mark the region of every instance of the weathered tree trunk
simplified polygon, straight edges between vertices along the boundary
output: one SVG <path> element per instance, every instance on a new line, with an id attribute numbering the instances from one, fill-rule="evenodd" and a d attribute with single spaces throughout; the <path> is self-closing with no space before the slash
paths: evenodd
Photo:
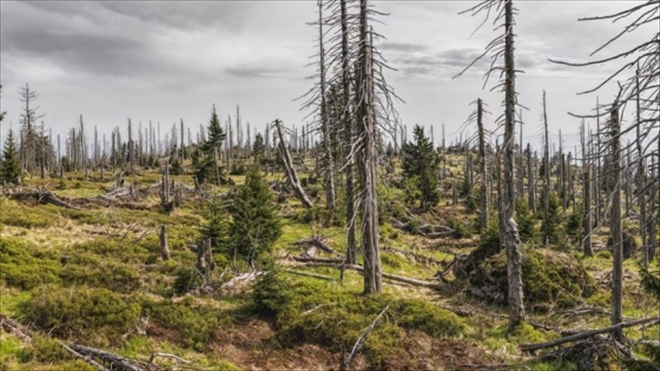
<path id="1" fill-rule="evenodd" d="M 168 236 L 167 227 L 165 224 L 161 224 L 160 237 L 159 235 L 160 243 L 160 250 L 162 259 L 165 261 L 170 259 L 170 253 L 168 241 Z"/>
<path id="2" fill-rule="evenodd" d="M 527 162 L 528 184 L 528 190 L 527 188 L 528 196 L 528 203 L 529 207 L 533 214 L 536 214 L 536 198 L 535 171 L 532 160 L 532 156 L 531 147 L 530 143 L 528 143 L 527 148 Z"/>
<path id="3" fill-rule="evenodd" d="M 347 245 L 346 264 L 357 264 L 357 252 L 355 218 L 354 189 L 354 164 L 352 151 L 352 145 L 355 139 L 353 134 L 354 130 L 352 110 L 351 88 L 348 33 L 349 33 L 348 25 L 347 0 L 340 0 L 341 14 L 342 40 L 342 79 L 344 103 L 343 117 L 344 123 L 345 157 L 344 171 L 345 175 L 346 208 L 347 218 Z"/>
<path id="4" fill-rule="evenodd" d="M 321 102 L 320 105 L 320 114 L 321 128 L 323 136 L 324 162 L 324 176 L 326 199 L 326 208 L 329 210 L 335 210 L 335 192 L 333 168 L 333 161 L 330 131 L 327 114 L 326 87 L 326 77 L 325 54 L 324 43 L 323 22 L 323 0 L 318 0 L 319 24 L 318 23 L 319 33 L 319 59 L 320 95 Z"/>
<path id="5" fill-rule="evenodd" d="M 211 239 L 208 239 L 201 242 L 197 247 L 197 262 L 196 267 L 202 278 L 203 284 L 203 288 L 209 284 L 211 271 L 216 267 L 212 259 L 211 244 L 212 246 Z"/>
<path id="6" fill-rule="evenodd" d="M 360 72 L 357 77 L 358 109 L 360 113 L 357 124 L 358 132 L 358 139 L 361 144 L 357 154 L 358 162 L 357 166 L 360 175 L 361 197 L 361 218 L 362 248 L 364 256 L 364 294 L 378 293 L 382 291 L 382 281 L 380 255 L 378 242 L 379 238 L 377 198 L 376 189 L 376 177 L 377 157 L 376 148 L 377 130 L 375 122 L 374 101 L 374 85 L 372 72 L 373 64 L 372 46 L 369 38 L 370 31 L 368 23 L 368 0 L 360 0 L 360 37 L 359 66 Z"/>
<path id="7" fill-rule="evenodd" d="M 550 180 L 550 166 L 549 143 L 548 122 L 547 118 L 546 93 L 544 89 L 543 94 L 543 109 L 544 131 L 545 146 L 544 147 L 544 172 L 545 174 L 543 188 L 543 217 L 544 223 L 547 223 L 549 212 L 549 196 L 551 187 Z M 544 234 L 543 239 L 543 245 L 547 246 L 549 242 L 548 240 L 548 236 Z"/>
<path id="8" fill-rule="evenodd" d="M 488 189 L 488 177 L 485 146 L 485 137 L 483 121 L 483 103 L 481 99 L 478 99 L 477 104 L 477 120 L 479 144 L 480 168 L 481 179 L 480 198 L 481 215 L 479 221 L 480 229 L 484 230 L 488 228 L 489 220 Z"/>
<path id="9" fill-rule="evenodd" d="M 581 131 L 582 160 L 583 174 L 583 184 L 582 188 L 583 194 L 582 196 L 584 217 L 583 222 L 583 235 L 582 243 L 583 253 L 587 256 L 593 256 L 593 251 L 591 245 L 591 217 L 592 213 L 591 206 L 591 201 L 590 169 L 590 165 L 588 160 L 590 155 L 586 150 L 586 131 L 584 124 L 582 120 Z"/>
<path id="10" fill-rule="evenodd" d="M 274 123 L 279 139 L 279 146 L 284 162 L 287 177 L 293 188 L 296 195 L 305 207 L 310 208 L 314 206 L 307 196 L 300 182 L 296 171 L 293 165 L 290 154 L 284 140 L 281 127 L 281 122 L 278 118 Z"/>
<path id="11" fill-rule="evenodd" d="M 592 152 L 596 157 L 594 176 L 594 193 L 593 195 L 595 207 L 594 222 L 597 227 L 602 223 L 602 206 L 601 187 L 602 181 L 601 164 L 602 148 L 601 144 L 600 117 L 600 106 L 598 97 L 597 96 L 596 111 L 596 147 L 595 152 Z"/>
<path id="12" fill-rule="evenodd" d="M 513 327 L 524 321 L 525 315 L 523 301 L 522 266 L 522 256 L 521 245 L 516 222 L 514 221 L 516 196 L 515 187 L 516 182 L 515 175 L 514 149 L 515 113 L 516 100 L 515 85 L 514 35 L 513 28 L 514 24 L 513 15 L 513 0 L 508 0 L 505 5 L 505 64 L 504 68 L 505 80 L 504 84 L 505 90 L 505 121 L 504 148 L 504 200 L 503 204 L 504 228 L 505 235 L 502 236 L 507 248 L 507 275 L 508 279 L 509 327 Z"/>
<path id="13" fill-rule="evenodd" d="M 611 116 L 611 151 L 612 173 L 611 177 L 613 186 L 612 205 L 610 221 L 610 225 L 612 240 L 613 267 L 612 280 L 612 311 L 611 318 L 612 326 L 622 322 L 622 274 L 623 252 L 623 246 L 621 214 L 621 186 L 620 182 L 621 162 L 620 133 L 620 127 L 618 107 L 618 102 L 615 102 L 612 109 Z M 613 337 L 618 341 L 622 341 L 623 335 L 620 327 L 613 331 Z"/>
<path id="14" fill-rule="evenodd" d="M 166 209 L 169 207 L 170 199 L 170 194 L 169 171 L 169 163 L 166 163 L 162 170 L 161 183 L 161 206 Z"/>

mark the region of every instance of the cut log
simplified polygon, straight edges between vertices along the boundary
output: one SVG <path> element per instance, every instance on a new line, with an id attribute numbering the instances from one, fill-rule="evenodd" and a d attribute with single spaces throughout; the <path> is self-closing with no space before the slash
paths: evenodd
<path id="1" fill-rule="evenodd" d="M 558 339 L 542 343 L 526 344 L 519 345 L 522 351 L 532 352 L 540 349 L 552 347 L 566 343 L 584 339 L 589 337 L 622 329 L 623 328 L 631 327 L 651 323 L 660 323 L 660 316 L 657 316 L 628 322 L 624 322 L 611 326 L 605 328 L 585 331 Z"/>
<path id="2" fill-rule="evenodd" d="M 300 246 L 313 246 L 318 248 L 328 253 L 334 254 L 335 250 L 330 247 L 323 242 L 323 238 L 319 236 L 313 236 L 315 237 L 305 238 L 293 243 L 293 245 Z"/>

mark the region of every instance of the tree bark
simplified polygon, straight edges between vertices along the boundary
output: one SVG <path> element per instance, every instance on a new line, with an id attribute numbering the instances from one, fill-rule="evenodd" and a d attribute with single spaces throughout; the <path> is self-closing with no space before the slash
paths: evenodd
<path id="1" fill-rule="evenodd" d="M 479 144 L 480 168 L 481 179 L 480 200 L 481 213 L 479 221 L 480 228 L 482 231 L 488 228 L 489 221 L 488 188 L 488 177 L 485 146 L 485 137 L 483 121 L 483 111 L 482 100 L 478 98 L 477 105 L 477 120 Z"/>
<path id="2" fill-rule="evenodd" d="M 509 327 L 512 328 L 523 321 L 525 316 L 523 301 L 522 268 L 522 257 L 521 244 L 516 223 L 514 220 L 516 196 L 515 185 L 514 140 L 516 95 L 515 91 L 514 40 L 513 0 L 508 0 L 505 5 L 505 72 L 505 115 L 504 160 L 504 184 L 503 221 L 505 222 L 503 239 L 507 249 L 507 266 L 509 313 Z"/>
<path id="3" fill-rule="evenodd" d="M 372 71 L 373 65 L 372 47 L 369 36 L 370 32 L 368 21 L 368 0 L 360 0 L 360 37 L 359 68 L 360 72 L 357 77 L 359 110 L 360 114 L 358 122 L 358 139 L 361 143 L 358 153 L 358 167 L 361 184 L 361 219 L 362 247 L 364 258 L 364 294 L 378 293 L 382 291 L 381 262 L 378 242 L 379 238 L 376 181 L 377 154 L 376 149 L 377 129 L 375 124 L 374 101 L 374 87 Z"/>
<path id="4" fill-rule="evenodd" d="M 352 149 L 354 127 L 353 123 L 351 91 L 348 33 L 348 17 L 346 0 L 340 0 L 341 14 L 342 40 L 342 79 L 344 103 L 343 120 L 344 120 L 345 156 L 346 163 L 344 165 L 346 202 L 347 222 L 347 245 L 346 264 L 357 264 L 357 248 L 356 239 L 355 216 L 354 191 L 354 165 Z"/>
<path id="5" fill-rule="evenodd" d="M 593 251 L 591 245 L 591 217 L 592 213 L 591 206 L 591 195 L 590 172 L 590 165 L 588 160 L 590 155 L 586 150 L 586 137 L 585 127 L 583 120 L 581 127 L 582 162 L 583 172 L 583 185 L 582 187 L 583 195 L 582 199 L 584 216 L 583 223 L 583 232 L 584 236 L 582 242 L 583 253 L 587 256 L 593 256 Z"/>
<path id="6" fill-rule="evenodd" d="M 550 183 L 550 166 L 549 143 L 548 123 L 547 116 L 546 97 L 546 93 L 544 89 L 543 94 L 543 109 L 544 131 L 544 137 L 545 141 L 544 150 L 544 172 L 545 174 L 543 188 L 543 219 L 547 224 L 547 220 L 549 213 L 549 195 L 551 186 Z M 548 245 L 548 236 L 544 235 L 543 238 L 543 245 L 546 246 Z"/>
<path id="7" fill-rule="evenodd" d="M 611 177 L 614 188 L 612 198 L 612 205 L 610 221 L 610 230 L 612 238 L 613 269 L 612 280 L 612 312 L 611 319 L 612 325 L 619 324 L 622 320 L 622 270 L 623 256 L 621 212 L 621 186 L 620 182 L 621 162 L 620 133 L 620 126 L 617 102 L 615 102 L 611 112 L 611 151 L 612 173 Z M 620 327 L 613 330 L 613 336 L 616 341 L 622 341 L 623 335 Z"/>
<path id="8" fill-rule="evenodd" d="M 284 162 L 286 174 L 289 181 L 294 190 L 294 192 L 298 198 L 306 208 L 312 208 L 313 204 L 307 196 L 300 182 L 292 162 L 290 154 L 284 140 L 281 127 L 281 122 L 278 118 L 274 123 L 279 139 L 279 146 Z"/>
<path id="9" fill-rule="evenodd" d="M 168 241 L 168 236 L 167 227 L 165 224 L 161 224 L 160 237 L 159 235 L 160 242 L 160 246 L 161 256 L 164 261 L 166 261 L 170 259 L 170 253 Z"/>
<path id="10" fill-rule="evenodd" d="M 323 26 L 323 0 L 318 0 L 319 22 L 319 57 L 320 97 L 321 101 L 320 106 L 320 115 L 321 127 L 323 135 L 323 145 L 325 161 L 324 162 L 324 176 L 326 196 L 326 208 L 329 210 L 335 210 L 335 192 L 333 168 L 333 161 L 330 131 L 327 114 L 326 87 L 326 74 L 324 41 Z"/>

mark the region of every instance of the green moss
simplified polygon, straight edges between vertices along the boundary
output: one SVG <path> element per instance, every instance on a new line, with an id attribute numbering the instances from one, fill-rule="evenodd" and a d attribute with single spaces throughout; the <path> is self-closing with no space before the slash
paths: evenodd
<path id="1" fill-rule="evenodd" d="M 58 214 L 50 212 L 49 207 L 45 206 L 30 207 L 11 201 L 4 200 L 2 204 L 2 212 L 0 212 L 0 224 L 1 224 L 24 228 L 46 228 L 57 225 L 61 220 Z"/>
<path id="2" fill-rule="evenodd" d="M 87 285 L 91 287 L 97 287 L 104 288 L 121 293 L 129 293 L 136 290 L 140 287 L 140 273 L 132 266 L 115 262 L 110 260 L 103 261 L 99 260 L 91 264 L 78 264 L 72 263 L 63 268 L 59 274 L 59 276 L 64 283 L 68 285 Z"/>

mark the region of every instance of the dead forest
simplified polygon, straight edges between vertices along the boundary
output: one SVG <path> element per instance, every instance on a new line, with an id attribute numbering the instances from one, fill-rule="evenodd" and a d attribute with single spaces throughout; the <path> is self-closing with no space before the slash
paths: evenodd
<path id="1" fill-rule="evenodd" d="M 593 106 L 569 114 L 579 127 L 579 145 L 569 148 L 546 111 L 553 96 L 519 96 L 516 81 L 525 77 L 516 65 L 516 19 L 520 16 L 514 0 L 482 0 L 458 15 L 493 36 L 480 55 L 453 78 L 460 80 L 466 72 L 482 68 L 484 90 L 498 91 L 501 101 L 451 102 L 470 108 L 459 137 L 445 136 L 445 125 L 404 125 L 396 107 L 404 102 L 385 78 L 394 71 L 378 49 L 387 15 L 378 11 L 378 2 L 367 0 L 317 0 L 317 14 L 310 14 L 309 35 L 316 40 L 308 91 L 296 98 L 306 116 L 301 123 L 283 122 L 274 111 L 272 122 L 251 125 L 238 104 L 235 112 L 220 112 L 208 106 L 208 122 L 198 125 L 181 118 L 171 124 L 127 120 L 108 131 L 86 121 L 83 113 L 65 134 L 55 132 L 40 109 L 38 88 L 27 83 L 18 93 L 23 109 L 19 128 L 6 130 L 0 164 L 0 370 L 264 370 L 269 369 L 580 370 L 610 369 L 649 370 L 660 366 L 660 32 L 619 54 L 606 54 L 613 42 L 660 18 L 660 0 L 623 5 L 620 13 L 586 17 L 579 22 L 609 22 L 619 33 L 611 40 L 594 40 L 593 49 L 607 56 L 576 61 L 549 54 L 549 63 L 579 70 L 615 65 L 616 73 L 575 93 L 593 97 Z M 523 141 L 523 133 L 541 126 L 543 146 Z M 540 122 L 518 100 L 542 106 Z M 601 93 L 604 86 L 617 86 L 615 97 Z"/>

